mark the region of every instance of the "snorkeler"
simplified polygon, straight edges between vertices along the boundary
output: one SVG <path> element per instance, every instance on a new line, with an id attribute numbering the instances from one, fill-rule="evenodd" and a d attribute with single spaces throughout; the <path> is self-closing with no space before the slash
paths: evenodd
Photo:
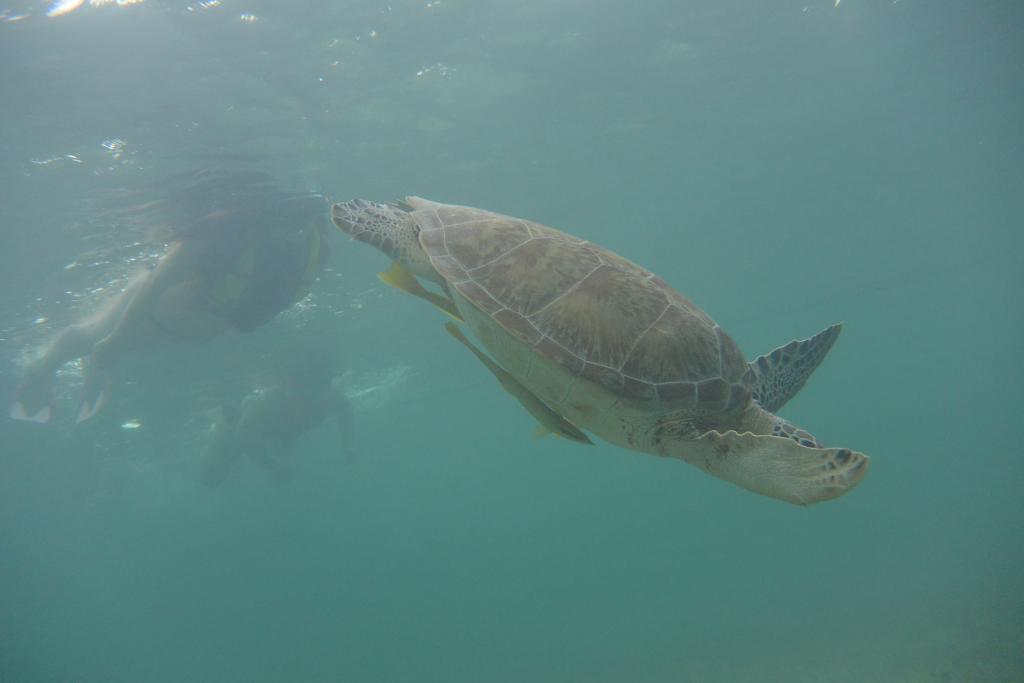
<path id="1" fill-rule="evenodd" d="M 10 412 L 11 418 L 45 423 L 53 419 L 55 374 L 64 363 L 80 358 L 85 358 L 85 380 L 76 420 L 89 419 L 103 407 L 110 394 L 109 369 L 128 353 L 170 342 L 202 342 L 231 329 L 248 332 L 264 324 L 305 296 L 326 260 L 326 203 L 322 195 L 311 193 L 288 193 L 247 182 L 231 185 L 231 174 L 200 178 L 199 187 L 194 186 L 165 200 L 172 220 L 169 248 L 153 268 L 133 276 L 123 292 L 101 306 L 96 313 L 63 329 L 27 367 Z"/>
<path id="2" fill-rule="evenodd" d="M 333 387 L 330 362 L 322 352 L 295 352 L 270 386 L 252 393 L 243 400 L 240 407 L 225 407 L 213 427 L 213 438 L 206 454 L 202 480 L 209 486 L 217 486 L 223 482 L 239 459 L 246 456 L 263 466 L 278 480 L 287 480 L 290 471 L 288 461 L 300 436 L 320 426 L 329 415 L 335 419 L 340 441 L 340 455 L 348 460 L 354 457 L 354 436 L 351 405 L 345 395 Z"/>

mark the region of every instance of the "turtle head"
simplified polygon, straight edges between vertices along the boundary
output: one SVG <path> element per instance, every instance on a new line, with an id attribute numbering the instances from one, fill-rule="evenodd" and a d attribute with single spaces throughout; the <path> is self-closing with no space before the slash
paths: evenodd
<path id="1" fill-rule="evenodd" d="M 348 202 L 333 204 L 331 212 L 333 223 L 341 230 L 355 239 L 372 245 L 416 275 L 434 280 L 438 277 L 419 241 L 419 227 L 412 212 L 399 205 L 378 203 L 357 199 Z"/>

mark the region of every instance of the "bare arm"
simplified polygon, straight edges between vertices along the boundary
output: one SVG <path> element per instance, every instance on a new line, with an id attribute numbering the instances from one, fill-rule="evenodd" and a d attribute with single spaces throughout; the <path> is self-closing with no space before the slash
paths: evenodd
<path id="1" fill-rule="evenodd" d="M 355 445 L 355 434 L 352 404 L 342 392 L 335 390 L 332 394 L 332 404 L 341 447 L 341 454 L 346 463 L 352 464 L 356 459 Z"/>
<path id="2" fill-rule="evenodd" d="M 239 455 L 238 442 L 234 425 L 223 415 L 216 420 L 211 443 L 207 450 L 203 470 L 203 479 L 205 484 L 212 487 L 220 485 L 228 475 L 237 460 Z"/>
<path id="3" fill-rule="evenodd" d="M 137 324 L 145 317 L 152 314 L 156 301 L 167 288 L 178 282 L 196 269 L 205 246 L 197 242 L 179 242 L 172 246 L 152 271 L 145 275 L 124 294 L 126 298 L 115 318 L 109 322 L 109 332 L 96 346 L 94 358 L 101 366 L 113 355 L 130 348 L 144 347 L 153 341 L 151 335 L 141 334 L 140 330 L 149 326 Z"/>

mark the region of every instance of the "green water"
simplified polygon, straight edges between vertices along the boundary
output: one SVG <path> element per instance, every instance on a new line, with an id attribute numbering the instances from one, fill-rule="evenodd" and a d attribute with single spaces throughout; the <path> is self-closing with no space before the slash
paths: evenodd
<path id="1" fill-rule="evenodd" d="M 116 288 L 128 271 L 158 255 L 115 211 L 123 191 L 212 164 L 266 171 L 290 188 L 381 200 L 414 194 L 532 218 L 602 244 L 654 270 L 710 313 L 751 357 L 842 320 L 845 332 L 825 363 L 783 414 L 825 441 L 871 455 L 867 480 L 844 498 L 805 509 L 750 494 L 684 465 L 618 449 L 531 438 L 532 420 L 443 329 L 439 313 L 375 280 L 386 259 L 334 232 L 330 262 L 309 298 L 255 333 L 157 350 L 127 362 L 108 408 L 89 423 L 72 424 L 79 370 L 65 370 L 55 424 L 0 423 L 0 682 L 217 681 L 958 682 L 1024 681 L 1024 463 L 1019 445 L 1024 173 L 1024 13 L 1016 2 L 894 0 L 644 0 L 160 1 L 89 6 L 47 18 L 48 2 L 2 0 L 0 59 L 0 390 L 8 401 L 27 353 Z M 358 459 L 344 462 L 329 424 L 302 439 L 286 485 L 247 462 L 217 491 L 200 484 L 201 459 L 218 406 L 251 390 L 274 355 L 312 339 L 336 351 L 356 416 Z"/>

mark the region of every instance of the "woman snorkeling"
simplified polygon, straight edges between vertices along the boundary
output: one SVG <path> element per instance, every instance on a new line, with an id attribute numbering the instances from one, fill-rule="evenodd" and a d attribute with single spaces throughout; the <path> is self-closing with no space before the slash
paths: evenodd
<path id="1" fill-rule="evenodd" d="M 148 206 L 169 222 L 169 248 L 154 266 L 133 276 L 123 291 L 103 304 L 96 312 L 60 331 L 27 367 L 10 411 L 11 418 L 46 423 L 53 418 L 55 376 L 61 365 L 79 358 L 85 358 L 85 379 L 76 420 L 88 420 L 102 408 L 110 394 L 109 370 L 129 352 L 153 349 L 170 342 L 204 342 L 232 328 L 245 333 L 261 326 L 306 295 L 329 254 L 325 243 L 327 202 L 319 193 L 286 193 L 269 185 L 264 175 L 203 172 L 190 176 L 191 184 Z"/>

